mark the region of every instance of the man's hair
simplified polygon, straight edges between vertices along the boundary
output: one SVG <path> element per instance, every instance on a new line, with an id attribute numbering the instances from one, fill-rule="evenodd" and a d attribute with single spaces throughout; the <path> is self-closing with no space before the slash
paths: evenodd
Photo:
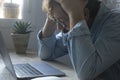
<path id="1" fill-rule="evenodd" d="M 100 3 L 102 3 L 98 0 L 86 0 L 87 2 L 86 8 L 88 8 L 90 12 L 90 17 L 92 17 L 96 16 L 97 13 L 100 7 Z"/>
<path id="2" fill-rule="evenodd" d="M 61 8 L 62 12 L 63 10 L 63 13 L 67 15 L 67 14 L 63 9 L 59 3 L 54 0 L 43 0 L 43 4 L 42 7 L 43 11 L 47 12 L 49 15 L 52 15 L 52 12 L 53 8 L 59 8 L 57 7 Z"/>
<path id="3" fill-rule="evenodd" d="M 95 17 L 97 13 L 100 6 L 100 1 L 98 0 L 84 0 L 87 4 L 86 3 L 86 8 L 88 8 L 90 12 L 90 17 Z M 53 0 L 43 0 L 43 2 L 42 9 L 47 12 L 51 12 L 49 11 L 53 8 L 52 7 L 62 6 L 60 4 Z"/>
<path id="4" fill-rule="evenodd" d="M 43 0 L 42 8 L 44 10 L 42 11 L 49 12 L 50 10 L 51 9 L 54 7 L 60 6 L 60 4 L 53 0 Z"/>

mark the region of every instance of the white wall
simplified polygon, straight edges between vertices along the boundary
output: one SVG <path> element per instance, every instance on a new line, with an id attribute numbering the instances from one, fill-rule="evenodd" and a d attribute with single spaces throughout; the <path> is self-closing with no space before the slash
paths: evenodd
<path id="1" fill-rule="evenodd" d="M 16 20 L 17 19 L 11 19 L 13 20 L 9 19 L 0 19 L 0 30 L 2 33 L 6 44 L 8 49 L 13 49 L 14 48 L 12 40 L 10 34 L 12 30 L 11 31 L 12 26 Z"/>
<path id="2" fill-rule="evenodd" d="M 36 38 L 38 31 L 43 27 L 45 20 L 45 16 L 46 18 L 45 12 L 44 14 L 41 8 L 42 6 L 42 0 L 29 0 L 29 4 L 25 5 L 27 4 L 24 5 L 25 8 L 23 12 L 24 14 L 23 13 L 24 20 L 31 21 L 32 23 L 32 28 L 34 32 L 33 32 L 31 36 L 30 41 L 29 47 L 28 47 L 30 51 L 34 51 L 37 52 L 37 46 L 38 48 L 37 41 L 37 36 Z M 27 0 L 25 0 L 25 3 L 27 3 Z"/>

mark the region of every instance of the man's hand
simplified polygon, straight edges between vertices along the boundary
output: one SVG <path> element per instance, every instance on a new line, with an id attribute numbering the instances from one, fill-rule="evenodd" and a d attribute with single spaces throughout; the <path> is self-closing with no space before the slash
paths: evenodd
<path id="1" fill-rule="evenodd" d="M 72 29 L 75 25 L 76 23 L 84 19 L 84 10 L 85 4 L 84 0 L 54 0 L 61 4 L 62 7 L 68 15 L 70 20 L 70 29 Z"/>

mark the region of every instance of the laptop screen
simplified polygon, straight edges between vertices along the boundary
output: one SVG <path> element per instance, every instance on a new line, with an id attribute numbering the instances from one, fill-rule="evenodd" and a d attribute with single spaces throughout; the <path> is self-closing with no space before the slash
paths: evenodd
<path id="1" fill-rule="evenodd" d="M 16 76 L 15 71 L 14 71 L 12 63 L 10 57 L 8 53 L 8 51 L 5 45 L 3 37 L 1 31 L 0 33 L 0 53 L 3 60 L 8 70 L 12 73 L 15 78 Z"/>

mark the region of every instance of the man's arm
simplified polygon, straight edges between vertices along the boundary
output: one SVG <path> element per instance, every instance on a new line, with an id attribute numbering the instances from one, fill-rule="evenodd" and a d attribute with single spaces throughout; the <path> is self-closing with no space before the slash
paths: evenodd
<path id="1" fill-rule="evenodd" d="M 38 33 L 37 37 L 38 39 L 38 44 L 39 48 L 38 51 L 39 49 L 38 53 L 41 59 L 48 60 L 52 60 L 62 56 L 68 53 L 67 51 L 67 47 L 63 45 L 62 38 L 62 34 L 61 33 L 56 35 L 54 33 L 56 29 L 56 27 L 55 23 L 51 22 L 51 20 L 47 19 L 46 18 L 46 22 L 42 30 Z"/>
<path id="2" fill-rule="evenodd" d="M 68 45 L 70 56 L 75 69 L 80 80 L 91 80 L 95 78 L 98 75 L 104 71 L 108 68 L 118 60 L 120 59 L 120 49 L 119 51 L 120 43 L 120 29 L 119 24 L 120 22 L 118 18 L 120 16 L 114 15 L 113 16 L 113 17 L 105 22 L 104 25 L 100 25 L 103 26 L 104 26 L 94 44 L 91 38 L 91 34 L 85 21 L 80 22 L 76 24 L 72 30 L 68 33 L 67 32 L 67 36 L 65 36 L 65 40 L 67 40 L 66 42 Z M 116 20 L 117 20 L 119 21 L 115 21 Z"/>
<path id="3" fill-rule="evenodd" d="M 41 37 L 44 38 L 48 37 L 54 34 L 54 33 L 56 29 L 56 24 L 47 17 L 46 20 L 46 21 L 42 30 L 42 34 Z"/>

